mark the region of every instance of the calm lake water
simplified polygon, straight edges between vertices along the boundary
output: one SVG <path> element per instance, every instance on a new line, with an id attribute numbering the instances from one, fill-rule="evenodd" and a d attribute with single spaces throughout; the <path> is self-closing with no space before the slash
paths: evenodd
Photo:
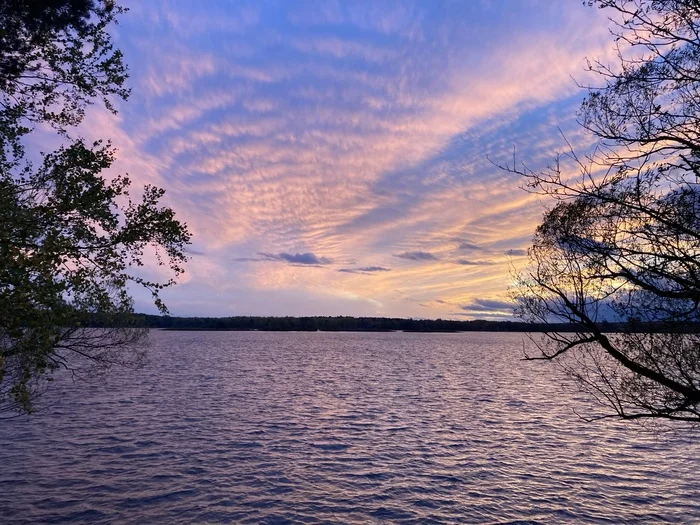
<path id="1" fill-rule="evenodd" d="M 591 408 L 563 385 L 554 365 L 521 361 L 524 337 L 520 334 L 467 333 L 461 334 L 366 333 L 153 332 L 149 366 L 136 372 L 118 370 L 97 384 L 58 382 L 54 391 L 61 394 L 58 403 L 36 416 L 0 422 L 0 523 L 574 523 L 700 522 L 700 449 L 692 435 L 641 435 L 635 426 L 584 422 L 572 412 Z"/>

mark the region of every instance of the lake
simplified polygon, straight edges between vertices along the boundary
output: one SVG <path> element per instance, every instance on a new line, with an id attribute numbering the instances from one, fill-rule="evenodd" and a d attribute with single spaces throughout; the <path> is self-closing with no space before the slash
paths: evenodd
<path id="1" fill-rule="evenodd" d="M 37 415 L 0 422 L 0 523 L 581 523 L 700 522 L 700 448 L 691 434 L 643 434 L 633 425 L 610 422 L 586 423 L 573 413 L 597 410 L 575 392 L 551 363 L 522 362 L 523 334 L 481 333 L 443 334 L 403 333 L 153 332 L 148 366 L 138 371 L 116 370 L 101 381 L 73 383 L 63 376 L 54 386 L 55 404 Z"/>

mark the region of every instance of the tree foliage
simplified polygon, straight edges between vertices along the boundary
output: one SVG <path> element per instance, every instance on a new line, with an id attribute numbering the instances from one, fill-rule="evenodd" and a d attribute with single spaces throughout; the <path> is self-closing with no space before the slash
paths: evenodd
<path id="1" fill-rule="evenodd" d="M 43 391 L 57 367 L 72 368 L 76 358 L 102 369 L 113 363 L 138 364 L 144 359 L 140 344 L 146 332 L 136 326 L 129 286 L 142 286 L 150 290 L 157 308 L 166 311 L 158 292 L 171 285 L 183 270 L 190 234 L 171 209 L 160 204 L 164 190 L 146 185 L 137 198 L 130 195 L 128 175 L 107 180 L 102 174 L 115 161 L 115 152 L 109 143 L 86 144 L 84 140 L 69 137 L 69 130 L 83 120 L 86 107 L 98 99 L 114 113 L 114 101 L 129 96 L 124 84 L 128 74 L 120 52 L 114 49 L 107 29 L 124 10 L 110 0 L 15 0 L 0 3 L 0 410 L 33 411 L 36 395 Z M 42 153 L 40 162 L 29 162 L 24 139 L 40 124 L 50 124 L 64 139 L 64 145 L 54 152 Z M 163 281 L 148 280 L 134 271 L 145 264 L 146 250 L 155 250 L 160 265 L 168 267 L 170 277 Z M 109 328 L 93 329 L 97 323 Z"/>
<path id="2" fill-rule="evenodd" d="M 113 48 L 107 28 L 125 10 L 110 0 L 15 0 L 0 2 L 0 140 L 2 144 L 2 154 L 14 153 L 20 159 L 23 152 L 21 138 L 31 131 L 31 126 L 41 122 L 48 123 L 61 132 L 80 123 L 84 117 L 85 109 L 96 98 L 100 98 L 108 108 L 114 112 L 113 99 L 127 99 L 129 91 L 124 85 L 128 73 L 121 52 Z"/>
<path id="3" fill-rule="evenodd" d="M 550 333 L 538 359 L 557 359 L 584 390 L 614 411 L 611 415 L 625 419 L 700 421 L 700 335 L 695 331 L 700 321 L 700 37 L 700 4 L 695 0 L 595 0 L 588 3 L 610 12 L 619 61 L 613 65 L 592 61 L 588 67 L 603 80 L 601 86 L 591 87 L 578 115 L 580 124 L 600 140 L 594 154 L 580 159 L 571 148 L 544 172 L 534 172 L 525 167 L 505 167 L 526 177 L 527 190 L 555 198 L 555 205 L 547 212 L 534 237 L 528 269 L 519 275 L 514 293 L 520 315 L 533 322 L 570 322 L 580 326 L 576 334 Z M 621 331 L 605 334 L 604 322 L 621 323 Z M 639 326 L 647 322 L 656 327 L 655 333 L 640 333 Z M 577 176 L 569 176 L 572 165 Z"/>

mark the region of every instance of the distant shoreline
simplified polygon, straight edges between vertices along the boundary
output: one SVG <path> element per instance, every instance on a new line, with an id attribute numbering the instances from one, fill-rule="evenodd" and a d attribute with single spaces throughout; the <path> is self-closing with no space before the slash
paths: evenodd
<path id="1" fill-rule="evenodd" d="M 409 332 L 452 333 L 478 331 L 491 332 L 520 332 L 543 331 L 545 325 L 535 325 L 519 321 L 460 320 L 438 319 L 406 319 L 402 318 L 331 316 L 287 317 L 239 316 L 231 317 L 179 317 L 144 315 L 139 315 L 147 327 L 175 331 L 290 331 L 311 332 L 315 331 L 332 332 Z M 571 325 L 562 325 L 562 329 L 572 330 Z"/>
<path id="2" fill-rule="evenodd" d="M 472 320 L 468 321 L 437 319 L 405 319 L 401 318 L 330 316 L 302 317 L 271 317 L 249 316 L 221 317 L 176 317 L 139 314 L 140 324 L 150 328 L 172 331 L 232 331 L 329 332 L 399 332 L 432 333 L 489 332 L 509 332 L 532 333 L 555 332 L 588 332 L 584 328 L 574 324 L 561 323 L 551 324 L 508 321 Z M 604 333 L 626 332 L 682 333 L 700 332 L 700 325 L 690 324 L 634 323 L 612 323 L 602 322 L 597 326 Z"/>

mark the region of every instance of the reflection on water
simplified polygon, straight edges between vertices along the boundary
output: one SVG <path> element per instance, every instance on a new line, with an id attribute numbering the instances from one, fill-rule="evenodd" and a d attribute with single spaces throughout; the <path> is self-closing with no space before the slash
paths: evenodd
<path id="1" fill-rule="evenodd" d="M 0 517 L 1 523 L 350 523 L 397 522 L 404 523 L 613 522 L 690 522 L 700 520 L 699 450 L 690 437 L 639 435 L 633 427 L 607 423 L 585 424 L 572 411 L 591 409 L 563 388 L 552 365 L 520 362 L 523 338 L 520 334 L 288 333 L 200 333 L 154 332 L 150 365 L 141 371 L 118 371 L 99 384 L 60 382 L 55 388 L 63 394 L 59 404 L 39 415 L 0 423 Z"/>

